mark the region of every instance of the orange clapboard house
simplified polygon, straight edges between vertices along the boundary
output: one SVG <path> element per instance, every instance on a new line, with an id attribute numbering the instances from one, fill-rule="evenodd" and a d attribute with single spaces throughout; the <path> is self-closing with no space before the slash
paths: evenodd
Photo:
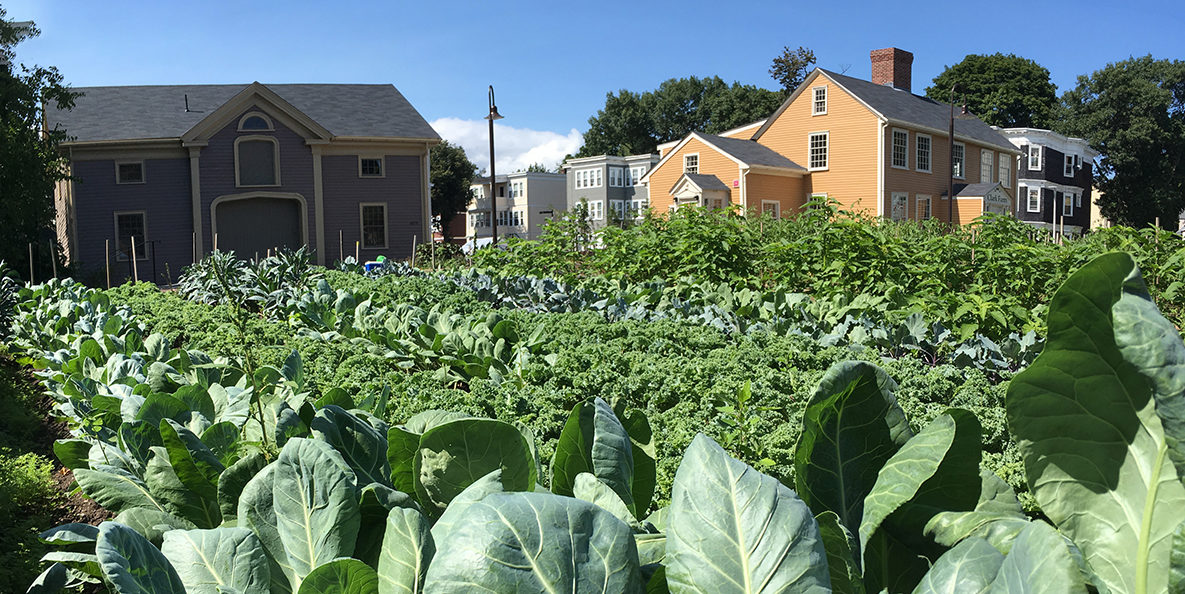
<path id="1" fill-rule="evenodd" d="M 936 219 L 966 224 L 986 212 L 1013 213 L 1019 151 L 997 130 L 971 115 L 955 109 L 954 162 L 949 147 L 950 106 L 910 92 L 912 53 L 894 48 L 872 51 L 872 81 L 865 81 L 816 68 L 768 119 L 715 136 L 693 133 L 679 142 L 660 146 L 662 160 L 648 175 L 651 206 L 659 211 L 691 203 L 721 207 L 720 199 L 726 196 L 730 205 L 787 216 L 802 207 L 812 195 L 836 200 L 844 210 L 896 219 Z M 952 167 L 956 200 L 953 207 L 947 195 Z M 785 161 L 775 160 L 770 153 L 783 157 Z"/>

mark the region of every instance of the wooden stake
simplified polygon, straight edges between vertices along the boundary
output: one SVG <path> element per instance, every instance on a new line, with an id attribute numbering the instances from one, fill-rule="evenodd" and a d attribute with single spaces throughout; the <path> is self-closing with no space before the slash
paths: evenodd
<path id="1" fill-rule="evenodd" d="M 110 241 L 108 238 L 105 242 L 105 259 L 106 279 L 106 283 L 107 289 L 111 289 L 110 274 Z"/>
<path id="2" fill-rule="evenodd" d="M 356 240 L 355 245 L 355 260 L 360 263 L 360 242 Z"/>
<path id="3" fill-rule="evenodd" d="M 416 258 L 416 247 L 418 235 L 413 235 L 412 247 L 411 256 L 411 265 L 414 269 Z"/>
<path id="4" fill-rule="evenodd" d="M 197 260 L 196 236 L 196 232 L 191 233 L 191 257 L 192 263 L 196 264 Z"/>
<path id="5" fill-rule="evenodd" d="M 215 252 L 218 251 L 218 234 L 216 233 L 214 234 L 213 243 L 213 249 Z"/>
<path id="6" fill-rule="evenodd" d="M 341 229 L 339 229 L 339 259 L 344 261 L 345 256 L 344 252 L 343 233 Z"/>
<path id="7" fill-rule="evenodd" d="M 34 266 L 32 246 L 32 241 L 28 245 L 29 274 L 29 281 L 30 285 L 34 284 Z"/>
<path id="8" fill-rule="evenodd" d="M 133 271 L 133 278 L 134 282 L 138 282 L 138 264 L 136 255 L 135 242 L 135 236 L 131 236 L 131 255 L 132 259 Z"/>
<path id="9" fill-rule="evenodd" d="M 57 280 L 56 255 L 56 251 L 51 248 L 50 253 L 51 261 L 51 265 L 53 273 L 53 277 Z"/>

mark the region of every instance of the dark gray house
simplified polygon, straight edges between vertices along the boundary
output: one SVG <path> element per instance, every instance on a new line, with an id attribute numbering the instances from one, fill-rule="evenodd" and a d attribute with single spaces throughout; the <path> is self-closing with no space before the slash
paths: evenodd
<path id="1" fill-rule="evenodd" d="M 248 258 L 274 248 L 310 246 L 321 264 L 359 253 L 362 258 L 408 256 L 414 243 L 430 240 L 429 150 L 441 138 L 393 85 L 313 84 L 254 84 L 245 85 L 198 85 L 77 88 L 83 94 L 72 111 L 49 111 L 46 126 L 62 126 L 74 139 L 64 144 L 72 181 L 60 183 L 55 194 L 58 240 L 82 278 L 100 279 L 109 262 L 113 282 L 130 276 L 133 247 L 140 279 L 162 282 L 216 247 Z"/>
<path id="2" fill-rule="evenodd" d="M 1084 139 L 1065 136 L 1049 130 L 1028 128 L 1009 128 L 999 130 L 1014 145 L 1022 151 L 1019 167 L 1016 217 L 1024 222 L 1069 235 L 1078 235 L 1090 228 L 1093 175 L 1093 164 L 1098 155 Z"/>

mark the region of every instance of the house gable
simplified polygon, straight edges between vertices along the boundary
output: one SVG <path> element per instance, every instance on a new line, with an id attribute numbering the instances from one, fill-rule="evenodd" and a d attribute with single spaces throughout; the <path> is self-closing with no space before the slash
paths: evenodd
<path id="1" fill-rule="evenodd" d="M 740 185 L 741 171 L 745 164 L 702 139 L 698 134 L 692 133 L 665 154 L 662 160 L 645 175 L 643 181 L 648 188 L 651 207 L 658 212 L 665 212 L 675 201 L 670 191 L 684 174 L 684 156 L 694 154 L 698 157 L 698 173 L 715 176 L 729 188 L 729 199 L 732 204 L 742 204 L 742 195 Z"/>
<path id="2" fill-rule="evenodd" d="M 253 106 L 257 110 L 281 122 L 287 127 L 304 138 L 307 144 L 327 143 L 333 135 L 326 129 L 262 84 L 255 81 L 201 120 L 181 136 L 182 144 L 188 146 L 201 146 L 215 134 L 245 114 Z"/>

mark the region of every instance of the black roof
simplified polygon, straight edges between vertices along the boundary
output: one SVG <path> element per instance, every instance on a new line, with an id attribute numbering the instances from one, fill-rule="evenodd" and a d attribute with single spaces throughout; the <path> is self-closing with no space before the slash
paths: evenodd
<path id="1" fill-rule="evenodd" d="M 803 167 L 773 150 L 752 140 L 732 138 L 707 134 L 698 134 L 706 141 L 739 160 L 749 165 L 753 165 L 786 168 L 797 169 L 805 171 Z"/>
<path id="2" fill-rule="evenodd" d="M 80 87 L 72 89 L 83 93 L 71 111 L 47 110 L 47 121 L 50 128 L 59 125 L 78 141 L 118 140 L 160 138 L 177 138 L 250 85 L 244 84 L 229 85 L 181 85 Z M 439 135 L 392 84 L 271 84 L 266 87 L 336 136 L 359 136 L 438 139 Z M 185 111 L 187 96 L 189 111 Z"/>

